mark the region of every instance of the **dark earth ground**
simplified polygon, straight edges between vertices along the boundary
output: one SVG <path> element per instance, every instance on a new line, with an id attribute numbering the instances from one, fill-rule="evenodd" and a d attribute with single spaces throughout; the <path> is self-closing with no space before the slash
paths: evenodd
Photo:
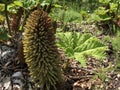
<path id="1" fill-rule="evenodd" d="M 114 53 L 113 53 L 111 45 L 109 45 L 110 49 L 110 51 L 106 51 L 107 55 L 108 53 L 108 58 L 102 61 L 98 60 L 94 58 L 88 57 L 87 60 L 87 66 L 85 67 L 81 67 L 79 62 L 76 61 L 72 59 L 67 60 L 67 56 L 65 56 L 62 50 L 58 49 L 61 55 L 62 60 L 63 74 L 63 75 L 65 82 L 63 86 L 67 89 L 65 90 L 120 90 L 120 68 L 116 68 L 115 70 L 115 64 Z M 17 38 L 12 43 L 9 41 L 1 42 L 0 45 L 0 80 L 1 84 L 0 86 L 0 90 L 11 90 L 11 86 L 13 85 L 14 90 L 33 90 L 32 87 L 33 86 L 34 88 L 34 84 L 30 78 L 28 73 L 29 73 L 27 66 L 25 63 L 21 63 L 25 61 L 19 61 L 22 56 L 22 54 L 20 54 L 22 48 L 21 47 L 20 40 L 22 40 Z M 68 64 L 66 69 L 66 63 L 68 63 Z M 38 88 L 37 90 L 39 90 Z"/>
<path id="2" fill-rule="evenodd" d="M 74 60 L 70 60 L 70 64 L 66 70 L 64 72 L 64 76 L 65 74 L 67 84 L 69 84 L 68 89 L 66 90 L 120 90 L 120 74 L 119 70 L 113 70 L 114 65 L 113 62 L 114 61 L 110 61 L 107 59 L 102 62 L 102 63 L 98 60 L 97 60 L 94 58 L 88 58 L 87 61 L 87 66 L 85 67 L 81 67 L 79 62 L 78 62 Z"/>

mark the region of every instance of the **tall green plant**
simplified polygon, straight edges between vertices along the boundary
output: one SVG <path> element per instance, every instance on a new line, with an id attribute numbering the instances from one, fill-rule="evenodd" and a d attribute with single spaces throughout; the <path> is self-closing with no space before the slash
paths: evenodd
<path id="1" fill-rule="evenodd" d="M 76 32 L 67 32 L 63 33 L 63 32 L 61 33 L 57 33 L 56 35 L 58 39 L 57 42 L 58 47 L 62 48 L 64 50 L 65 54 L 67 54 L 69 58 L 74 58 L 80 62 L 82 66 L 85 66 L 86 64 L 86 57 L 90 56 L 93 57 L 100 59 L 102 59 L 106 57 L 105 50 L 107 50 L 107 46 L 106 46 L 102 43 L 95 37 L 90 35 L 91 34 L 84 34 Z"/>

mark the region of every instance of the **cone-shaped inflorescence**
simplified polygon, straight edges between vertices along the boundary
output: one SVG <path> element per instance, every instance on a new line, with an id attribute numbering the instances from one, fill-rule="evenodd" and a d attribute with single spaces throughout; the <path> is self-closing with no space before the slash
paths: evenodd
<path id="1" fill-rule="evenodd" d="M 26 62 L 28 65 L 30 72 L 31 77 L 35 80 L 33 81 L 37 81 L 37 85 L 39 85 L 41 89 L 42 90 L 54 90 L 56 89 L 56 85 L 59 81 L 61 78 L 61 69 L 59 65 L 60 63 L 59 54 L 57 50 L 57 48 L 55 44 L 55 29 L 54 29 L 52 24 L 51 19 L 46 12 L 45 13 L 42 9 L 39 9 L 35 10 L 31 13 L 26 22 L 25 28 L 25 32 L 23 40 L 24 49 L 24 53 L 26 61 Z"/>

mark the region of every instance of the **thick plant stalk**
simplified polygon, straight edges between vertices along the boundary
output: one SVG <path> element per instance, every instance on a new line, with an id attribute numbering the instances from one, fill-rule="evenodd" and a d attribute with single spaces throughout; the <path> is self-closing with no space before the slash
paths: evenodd
<path id="1" fill-rule="evenodd" d="M 8 28 L 8 32 L 10 36 L 11 35 L 10 24 L 8 15 L 7 8 L 8 4 L 5 4 L 5 12 L 6 20 Z"/>
<path id="2" fill-rule="evenodd" d="M 40 86 L 41 90 L 57 90 L 56 85 L 61 79 L 61 75 L 60 60 L 59 55 L 56 44 L 55 43 L 55 29 L 54 29 L 52 24 L 51 19 L 52 18 L 48 17 L 47 13 L 40 9 L 36 9 L 38 10 L 33 11 L 29 17 L 28 18 L 25 27 L 25 32 L 23 40 L 24 52 L 25 58 L 29 68 L 31 77 L 35 80 L 33 81 L 37 81 L 37 84 Z"/>

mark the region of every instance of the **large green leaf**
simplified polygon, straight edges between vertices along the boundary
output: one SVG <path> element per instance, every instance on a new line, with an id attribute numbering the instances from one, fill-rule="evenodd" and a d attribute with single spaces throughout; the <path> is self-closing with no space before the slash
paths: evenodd
<path id="1" fill-rule="evenodd" d="M 22 2 L 18 1 L 14 1 L 13 3 L 17 6 L 22 7 L 23 6 Z"/>
<path id="2" fill-rule="evenodd" d="M 67 56 L 71 58 L 72 57 L 73 59 L 73 57 L 80 62 L 82 66 L 83 66 L 87 65 L 85 64 L 86 62 L 86 56 L 89 56 L 94 57 L 98 59 L 102 59 L 106 57 L 105 50 L 109 49 L 106 47 L 108 46 L 105 46 L 102 42 L 101 44 L 100 40 L 95 37 L 90 35 L 91 34 L 84 34 L 77 32 L 64 32 L 60 33 L 57 33 L 56 35 L 58 39 L 57 41 L 57 45 L 64 50 L 65 54 L 69 55 Z"/>

